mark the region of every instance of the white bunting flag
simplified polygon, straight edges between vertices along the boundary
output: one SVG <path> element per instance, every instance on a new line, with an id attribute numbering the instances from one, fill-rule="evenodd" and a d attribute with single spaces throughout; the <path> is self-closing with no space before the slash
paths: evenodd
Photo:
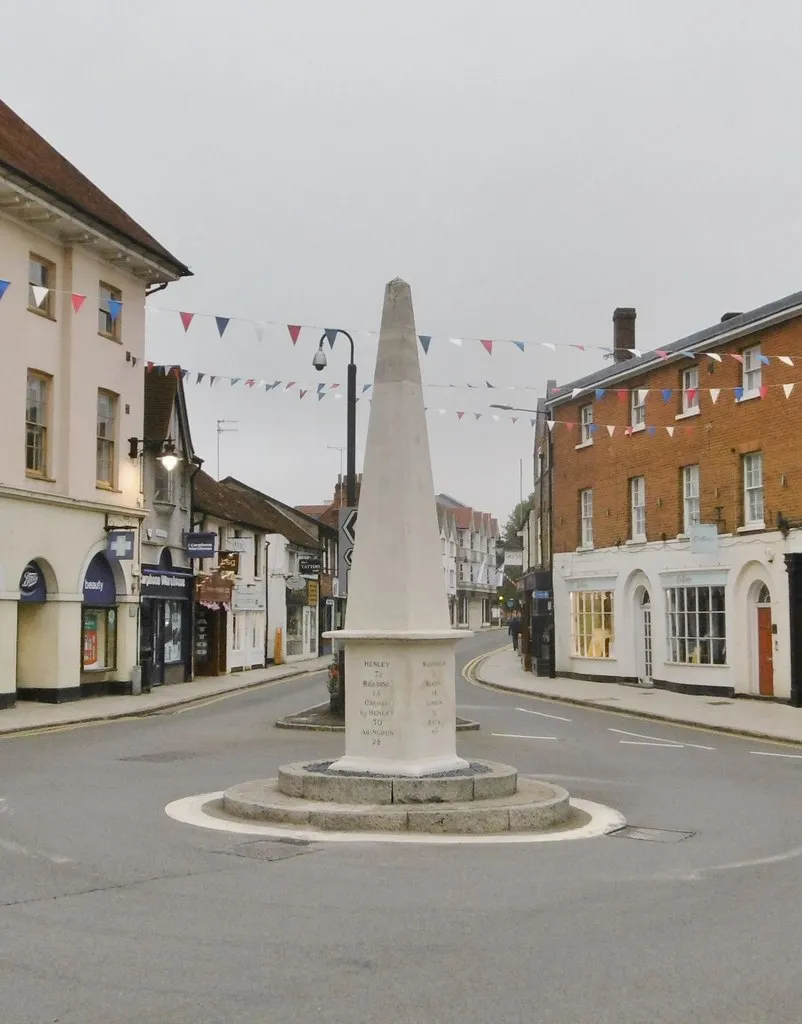
<path id="1" fill-rule="evenodd" d="M 710 388 L 709 391 L 711 400 L 713 404 L 716 404 L 720 394 L 721 389 L 717 388 Z"/>
<path id="2" fill-rule="evenodd" d="M 445 415 L 447 410 L 442 408 L 439 408 L 438 410 L 438 414 L 442 416 Z"/>
<path id="3" fill-rule="evenodd" d="M 722 358 L 720 354 L 713 352 L 708 352 L 706 353 L 701 353 L 701 355 L 705 355 L 717 362 L 722 363 Z"/>
<path id="4" fill-rule="evenodd" d="M 633 349 L 629 349 L 629 350 L 632 354 L 633 357 L 637 358 L 641 357 L 642 353 L 641 351 L 635 348 L 631 348 Z"/>
<path id="5" fill-rule="evenodd" d="M 640 405 L 644 404 L 649 393 L 649 389 L 638 389 L 638 401 Z"/>
<path id="6" fill-rule="evenodd" d="M 498 422 L 500 419 L 499 415 L 493 414 L 492 417 L 495 422 Z"/>
<path id="7" fill-rule="evenodd" d="M 262 342 L 266 329 L 266 325 L 265 321 L 254 321 L 254 328 L 258 342 Z"/>
<path id="8" fill-rule="evenodd" d="M 462 339 L 460 338 L 450 337 L 449 339 L 450 343 L 458 347 L 462 346 Z"/>
<path id="9" fill-rule="evenodd" d="M 31 290 L 37 307 L 41 308 L 44 302 L 46 301 L 49 291 L 47 287 L 31 285 Z"/>
<path id="10" fill-rule="evenodd" d="M 552 343 L 541 342 L 542 346 L 549 349 L 553 351 L 556 351 L 556 345 Z"/>
<path id="11" fill-rule="evenodd" d="M 607 430 L 610 437 L 613 437 L 615 430 L 615 425 L 607 425 Z"/>
<path id="12" fill-rule="evenodd" d="M 547 420 L 547 426 L 550 432 L 554 429 L 556 421 L 552 420 Z"/>
<path id="13" fill-rule="evenodd" d="M 792 358 L 788 356 L 777 356 L 778 360 L 786 365 L 793 367 L 794 364 Z"/>
<path id="14" fill-rule="evenodd" d="M 583 389 L 581 388 L 575 388 L 572 390 L 571 397 L 575 399 L 578 395 L 582 393 Z"/>
<path id="15" fill-rule="evenodd" d="M 795 386 L 795 383 L 787 383 L 783 384 L 783 388 L 786 400 L 789 398 Z"/>
<path id="16" fill-rule="evenodd" d="M 673 437 L 674 436 L 675 428 L 674 426 L 666 426 L 666 430 L 669 436 Z"/>

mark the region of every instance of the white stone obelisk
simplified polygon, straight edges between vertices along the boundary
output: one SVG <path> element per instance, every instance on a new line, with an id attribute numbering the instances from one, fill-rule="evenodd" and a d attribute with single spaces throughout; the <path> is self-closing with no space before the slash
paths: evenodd
<path id="1" fill-rule="evenodd" d="M 472 634 L 451 629 L 442 560 L 415 325 L 409 284 L 397 278 L 386 286 L 368 430 L 344 630 L 328 634 L 345 645 L 346 726 L 345 755 L 332 765 L 333 769 L 415 777 L 467 766 L 456 754 L 455 651 L 457 640 Z"/>

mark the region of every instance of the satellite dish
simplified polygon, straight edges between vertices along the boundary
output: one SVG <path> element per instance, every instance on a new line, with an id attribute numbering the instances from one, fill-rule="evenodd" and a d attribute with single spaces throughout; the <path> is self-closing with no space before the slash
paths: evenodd
<path id="1" fill-rule="evenodd" d="M 293 575 L 286 579 L 286 587 L 292 591 L 300 591 L 306 587 L 306 580 L 302 577 L 298 575 Z"/>

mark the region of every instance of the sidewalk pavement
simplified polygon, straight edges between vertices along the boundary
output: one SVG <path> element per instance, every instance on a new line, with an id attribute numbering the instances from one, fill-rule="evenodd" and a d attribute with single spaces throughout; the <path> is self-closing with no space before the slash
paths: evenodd
<path id="1" fill-rule="evenodd" d="M 96 697 L 62 704 L 53 704 L 19 701 L 15 707 L 0 711 L 0 736 L 28 730 L 125 718 L 146 716 L 169 708 L 192 704 L 211 698 L 249 689 L 263 684 L 324 671 L 331 662 L 331 654 L 322 657 L 285 665 L 254 669 L 218 677 L 202 677 L 189 682 L 158 686 L 150 692 L 137 695 Z M 326 699 L 326 690 L 321 688 L 321 703 Z"/>
<path id="2" fill-rule="evenodd" d="M 728 699 L 716 697 L 681 694 L 659 689 L 594 681 L 541 677 L 523 670 L 520 657 L 509 648 L 493 653 L 475 664 L 473 674 L 478 681 L 499 689 L 558 700 L 563 702 L 751 737 L 802 744 L 802 710 L 772 701 L 743 698 Z"/>

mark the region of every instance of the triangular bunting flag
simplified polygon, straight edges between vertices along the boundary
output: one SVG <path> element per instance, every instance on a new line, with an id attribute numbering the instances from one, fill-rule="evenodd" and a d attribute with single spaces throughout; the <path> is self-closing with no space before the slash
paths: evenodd
<path id="1" fill-rule="evenodd" d="M 138 361 L 138 357 L 132 356 L 132 368 L 136 367 Z"/>
<path id="2" fill-rule="evenodd" d="M 687 435 L 688 434 L 692 434 L 694 430 L 693 426 L 685 426 L 684 429 Z"/>
<path id="3" fill-rule="evenodd" d="M 574 422 L 566 421 L 564 421 L 564 425 L 568 430 L 572 430 L 574 426 Z"/>
<path id="4" fill-rule="evenodd" d="M 742 401 L 743 397 L 744 391 L 743 387 L 736 387 L 734 390 L 734 397 L 736 402 Z"/>
<path id="5" fill-rule="evenodd" d="M 419 336 L 419 340 L 424 352 L 424 354 L 428 354 L 429 347 L 431 340 L 431 336 L 424 336 Z"/>
<path id="6" fill-rule="evenodd" d="M 288 325 L 288 329 L 291 339 L 293 345 L 296 345 L 301 329 L 301 325 Z"/>
<path id="7" fill-rule="evenodd" d="M 233 378 L 229 378 L 230 384 L 232 387 L 236 385 L 239 381 L 240 382 L 242 378 L 237 377 L 235 378 L 231 377 Z"/>
<path id="8" fill-rule="evenodd" d="M 449 340 L 453 345 L 458 346 L 458 347 L 462 345 L 462 339 L 460 338 L 450 337 Z"/>
<path id="9" fill-rule="evenodd" d="M 285 383 L 285 391 L 291 389 L 295 386 L 296 382 L 292 381 Z"/>
<path id="10" fill-rule="evenodd" d="M 209 380 L 210 389 L 213 386 L 217 378 L 215 375 L 210 375 Z"/>
<path id="11" fill-rule="evenodd" d="M 147 361 L 146 364 L 146 368 L 147 372 L 152 372 L 154 368 L 154 363 L 151 361 Z"/>
<path id="12" fill-rule="evenodd" d="M 687 401 L 689 406 L 694 406 L 697 394 L 697 389 L 693 388 L 689 388 L 687 391 Z"/>
<path id="13" fill-rule="evenodd" d="M 464 411 L 457 411 L 456 415 L 457 415 L 458 420 L 461 420 L 464 416 Z"/>
<path id="14" fill-rule="evenodd" d="M 204 378 L 205 374 L 202 372 L 198 372 L 197 375 L 196 384 L 200 384 Z"/>
<path id="15" fill-rule="evenodd" d="M 624 402 L 627 401 L 628 391 L 624 389 L 618 389 L 617 392 L 617 397 L 620 402 Z"/>
<path id="16" fill-rule="evenodd" d="M 517 422 L 518 418 L 519 417 L 511 417 L 511 421 L 514 425 Z"/>
<path id="17" fill-rule="evenodd" d="M 1 300 L 10 285 L 10 281 L 6 280 L 0 280 L 0 298 Z"/>
<path id="18" fill-rule="evenodd" d="M 493 341 L 489 339 L 482 339 L 480 342 L 489 355 L 492 355 Z"/>
<path id="19" fill-rule="evenodd" d="M 47 287 L 31 285 L 31 289 L 36 306 L 40 308 L 47 298 L 49 291 Z"/>
<path id="20" fill-rule="evenodd" d="M 705 355 L 709 358 L 719 363 L 723 362 L 721 354 L 714 352 L 707 352 L 705 353 L 700 353 L 700 355 Z"/>
<path id="21" fill-rule="evenodd" d="M 367 392 L 372 386 L 372 384 L 367 383 L 369 384 L 364 384 L 362 388 L 362 392 L 363 394 Z"/>
<path id="22" fill-rule="evenodd" d="M 486 381 L 486 386 L 489 388 L 495 388 L 495 385 L 488 381 Z"/>
<path id="23" fill-rule="evenodd" d="M 766 397 L 768 393 L 768 385 L 762 385 L 759 389 L 759 394 L 762 399 Z"/>
<path id="24" fill-rule="evenodd" d="M 71 302 L 74 313 L 78 313 L 86 299 L 86 295 L 82 295 L 77 293 L 71 293 Z"/>
<path id="25" fill-rule="evenodd" d="M 317 393 L 317 397 L 318 401 L 322 400 L 325 396 L 325 393 L 320 391 Z"/>
<path id="26" fill-rule="evenodd" d="M 794 383 L 787 383 L 783 384 L 783 388 L 786 400 L 789 398 L 794 388 Z"/>
<path id="27" fill-rule="evenodd" d="M 728 353 L 732 358 L 741 364 L 743 364 L 743 356 L 739 353 Z"/>
<path id="28" fill-rule="evenodd" d="M 598 429 L 599 424 L 594 423 L 588 424 L 588 431 L 591 435 L 595 434 Z"/>
<path id="29" fill-rule="evenodd" d="M 537 421 L 536 418 L 530 418 L 530 425 L 533 427 L 535 427 Z"/>
<path id="30" fill-rule="evenodd" d="M 325 329 L 324 335 L 329 344 L 332 349 L 339 329 Z"/>
<path id="31" fill-rule="evenodd" d="M 474 413 L 475 418 L 477 421 L 481 418 L 482 414 L 480 413 Z"/>
<path id="32" fill-rule="evenodd" d="M 108 301 L 108 309 L 112 322 L 114 322 L 120 317 L 123 304 L 120 300 L 110 298 Z"/>
<path id="33" fill-rule="evenodd" d="M 267 326 L 265 321 L 254 321 L 253 323 L 254 329 L 258 342 L 262 342 L 266 331 L 266 326 Z"/>
<path id="34" fill-rule="evenodd" d="M 613 437 L 615 430 L 615 425 L 607 425 L 607 427 L 606 428 L 610 437 Z"/>
<path id="35" fill-rule="evenodd" d="M 550 432 L 553 431 L 555 424 L 556 421 L 552 420 L 547 420 L 547 426 Z"/>
<path id="36" fill-rule="evenodd" d="M 674 436 L 675 428 L 674 426 L 666 426 L 666 430 L 669 436 L 672 437 Z"/>
<path id="37" fill-rule="evenodd" d="M 521 352 L 525 352 L 525 343 L 520 341 L 513 341 L 512 344 L 516 346 Z"/>
<path id="38" fill-rule="evenodd" d="M 649 389 L 638 389 L 638 400 L 639 404 L 644 404 L 649 393 Z"/>
<path id="39" fill-rule="evenodd" d="M 664 350 L 658 349 L 659 350 L 655 350 L 655 351 L 659 358 L 663 359 L 667 359 L 668 357 L 668 352 Z"/>
<path id="40" fill-rule="evenodd" d="M 710 397 L 713 404 L 716 404 L 720 394 L 721 389 L 717 388 L 710 388 L 709 391 Z"/>
<path id="41" fill-rule="evenodd" d="M 765 365 L 769 365 L 770 364 L 770 360 L 768 356 L 764 354 L 761 353 L 759 359 L 760 357 L 760 362 Z"/>
<path id="42" fill-rule="evenodd" d="M 556 352 L 556 348 L 555 344 L 551 343 L 541 342 L 542 347 L 544 347 Z"/>
<path id="43" fill-rule="evenodd" d="M 182 381 L 185 380 L 188 376 L 190 371 L 186 369 L 182 369 L 180 372 L 180 376 Z"/>
<path id="44" fill-rule="evenodd" d="M 572 344 L 571 347 L 573 347 L 579 350 L 584 352 L 586 349 L 584 345 L 578 344 Z"/>
<path id="45" fill-rule="evenodd" d="M 786 365 L 794 367 L 794 364 L 792 358 L 788 356 L 777 356 L 778 360 Z"/>
<path id="46" fill-rule="evenodd" d="M 664 403 L 670 403 L 672 396 L 672 389 L 662 389 L 662 392 L 661 392 Z"/>
<path id="47" fill-rule="evenodd" d="M 191 312 L 178 312 L 184 329 L 186 334 L 195 314 Z"/>
<path id="48" fill-rule="evenodd" d="M 228 327 L 231 318 L 219 316 L 215 316 L 215 319 L 219 335 L 222 338 L 227 327 Z"/>
<path id="49" fill-rule="evenodd" d="M 596 388 L 595 391 L 595 396 L 597 400 L 603 399 L 607 391 L 603 388 Z"/>
<path id="50" fill-rule="evenodd" d="M 324 383 L 320 383 L 316 385 L 317 394 L 322 394 L 325 390 L 326 384 Z"/>
<path id="51" fill-rule="evenodd" d="M 299 391 L 299 395 L 300 399 L 304 399 L 303 398 L 307 392 L 307 390 L 302 389 Z"/>
<path id="52" fill-rule="evenodd" d="M 256 384 L 256 380 L 254 379 L 249 379 L 245 381 L 245 386 L 249 388 L 253 388 Z"/>
<path id="53" fill-rule="evenodd" d="M 572 391 L 571 395 L 572 399 L 577 397 L 578 395 L 582 393 L 583 389 L 581 388 L 573 388 Z"/>

